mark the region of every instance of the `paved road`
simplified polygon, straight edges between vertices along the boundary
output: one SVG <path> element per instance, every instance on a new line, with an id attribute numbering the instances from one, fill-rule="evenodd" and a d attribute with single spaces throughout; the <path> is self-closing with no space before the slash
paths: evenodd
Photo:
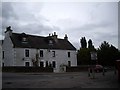
<path id="1" fill-rule="evenodd" d="M 109 71 L 107 72 L 106 73 L 104 77 L 102 74 L 103 73 L 99 73 L 95 74 L 95 79 L 93 79 L 90 77 L 88 77 L 88 72 L 73 72 L 67 73 L 69 72 L 65 73 L 3 73 L 2 82 L 3 89 L 4 88 L 120 88 L 120 82 L 119 84 L 117 78 L 117 74 L 115 75 L 113 71 Z"/>

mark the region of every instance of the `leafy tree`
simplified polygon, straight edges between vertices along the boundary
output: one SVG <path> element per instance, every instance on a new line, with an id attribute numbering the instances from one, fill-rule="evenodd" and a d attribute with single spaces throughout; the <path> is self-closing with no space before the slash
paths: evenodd
<path id="1" fill-rule="evenodd" d="M 78 65 L 82 65 L 80 64 L 85 65 L 91 64 L 90 63 L 90 50 L 87 48 L 80 48 L 80 50 L 79 50 L 77 55 L 78 63 L 77 61 Z"/>
<path id="2" fill-rule="evenodd" d="M 78 65 L 82 65 L 80 64 L 85 65 L 87 65 L 91 63 L 91 56 L 90 52 L 92 51 L 96 51 L 96 50 L 93 45 L 92 42 L 91 38 L 90 40 L 89 38 L 88 45 L 88 49 L 87 47 L 87 43 L 85 37 L 82 37 L 81 41 L 80 39 L 81 45 L 80 51 L 79 49 L 78 52 L 77 57 L 78 63 L 77 61 Z"/>
<path id="3" fill-rule="evenodd" d="M 87 44 L 86 39 L 85 37 L 82 37 L 81 41 L 80 39 L 81 47 L 82 48 L 87 48 Z"/>
<path id="4" fill-rule="evenodd" d="M 90 49 L 94 48 L 93 44 L 91 39 L 89 39 L 88 44 L 88 48 Z"/>
<path id="5" fill-rule="evenodd" d="M 118 49 L 116 49 L 112 44 L 111 46 L 108 42 L 104 41 L 99 47 L 98 51 L 97 49 L 98 57 L 98 63 L 104 65 L 105 66 L 109 66 L 114 65 L 115 60 L 119 59 L 120 57 L 120 51 L 119 53 Z"/>

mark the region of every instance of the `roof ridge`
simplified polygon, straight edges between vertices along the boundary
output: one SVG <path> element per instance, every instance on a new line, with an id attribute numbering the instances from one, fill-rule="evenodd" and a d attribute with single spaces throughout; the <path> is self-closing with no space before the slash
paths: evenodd
<path id="1" fill-rule="evenodd" d="M 45 38 L 45 36 L 41 36 L 28 34 L 25 33 L 26 35 L 36 37 L 41 37 Z M 12 33 L 15 34 L 21 35 L 23 33 Z"/>
<path id="2" fill-rule="evenodd" d="M 26 35 L 28 35 L 28 36 L 33 36 L 33 37 L 43 37 L 43 38 L 48 38 L 49 36 L 38 36 L 38 35 L 31 35 L 31 34 L 27 34 L 25 33 Z M 58 38 L 58 40 L 65 40 L 63 38 Z M 18 34 L 21 35 L 22 33 L 13 33 L 13 34 Z M 24 33 L 24 32 L 23 32 Z"/>

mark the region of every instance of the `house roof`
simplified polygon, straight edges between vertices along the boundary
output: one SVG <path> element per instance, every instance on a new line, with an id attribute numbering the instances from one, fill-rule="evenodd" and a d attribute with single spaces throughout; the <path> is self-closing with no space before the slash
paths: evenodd
<path id="1" fill-rule="evenodd" d="M 45 37 L 39 36 L 30 35 L 23 33 L 22 34 L 16 33 L 12 33 L 12 35 L 10 37 L 12 41 L 15 48 L 31 48 L 46 49 L 54 49 L 69 50 L 76 50 L 76 49 L 69 41 L 64 39 L 59 39 L 58 37 L 57 42 L 52 38 L 52 36 Z M 24 36 L 26 38 L 26 42 L 23 42 L 22 39 Z M 51 44 L 50 45 L 49 40 L 52 40 L 53 43 Z"/>

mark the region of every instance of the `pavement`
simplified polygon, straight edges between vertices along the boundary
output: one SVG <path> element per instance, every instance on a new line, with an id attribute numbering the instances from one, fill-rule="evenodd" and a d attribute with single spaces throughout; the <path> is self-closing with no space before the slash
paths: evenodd
<path id="1" fill-rule="evenodd" d="M 102 73 L 95 73 L 95 77 L 96 78 L 88 77 L 88 73 L 87 71 L 83 71 L 81 72 L 73 72 L 57 73 L 6 73 L 2 73 L 2 88 L 120 88 L 120 83 L 118 81 L 118 75 L 113 72 L 115 71 L 110 71 L 106 72 L 104 76 L 103 77 Z"/>

